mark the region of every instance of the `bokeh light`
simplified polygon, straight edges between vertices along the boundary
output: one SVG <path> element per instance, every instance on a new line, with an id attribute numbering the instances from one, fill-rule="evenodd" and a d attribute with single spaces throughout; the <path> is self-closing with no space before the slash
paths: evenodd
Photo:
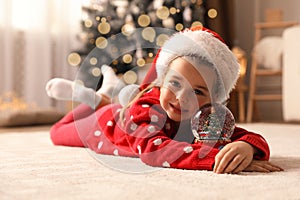
<path id="1" fill-rule="evenodd" d="M 131 70 L 130 70 L 126 72 L 123 77 L 125 83 L 128 84 L 133 84 L 137 82 L 137 80 L 138 76 L 137 76 L 136 72 L 135 72 Z"/>
<path id="2" fill-rule="evenodd" d="M 98 61 L 97 62 L 97 58 L 93 57 L 90 59 L 90 64 L 92 65 L 96 65 Z"/>
<path id="3" fill-rule="evenodd" d="M 212 8 L 213 9 L 209 9 L 208 12 L 208 17 L 212 19 L 216 18 L 218 14 L 217 10 Z"/>
<path id="4" fill-rule="evenodd" d="M 147 27 L 150 23 L 151 21 L 149 16 L 144 14 L 143 14 L 139 16 L 138 19 L 138 24 L 142 27 Z"/>
<path id="5" fill-rule="evenodd" d="M 99 33 L 104 34 L 105 34 L 109 33 L 111 28 L 109 23 L 107 23 L 106 18 L 101 18 L 101 22 L 98 26 L 98 29 Z"/>
<path id="6" fill-rule="evenodd" d="M 103 49 L 107 47 L 108 43 L 106 38 L 104 37 L 99 37 L 97 38 L 95 43 L 98 48 Z"/>
<path id="7" fill-rule="evenodd" d="M 163 20 L 168 18 L 170 14 L 169 9 L 167 7 L 164 6 L 160 7 L 158 10 L 157 8 L 156 14 L 159 19 Z"/>
<path id="8" fill-rule="evenodd" d="M 81 58 L 79 54 L 77 53 L 71 53 L 68 55 L 68 59 L 67 59 L 69 64 L 73 66 L 78 66 L 81 62 Z"/>
<path id="9" fill-rule="evenodd" d="M 99 77 L 101 75 L 101 71 L 100 68 L 96 67 L 95 66 L 92 70 L 92 75 L 95 77 Z"/>

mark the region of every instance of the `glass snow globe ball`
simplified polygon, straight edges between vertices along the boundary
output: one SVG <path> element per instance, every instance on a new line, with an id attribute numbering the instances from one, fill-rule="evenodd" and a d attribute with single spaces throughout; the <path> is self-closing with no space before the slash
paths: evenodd
<path id="1" fill-rule="evenodd" d="M 194 136 L 197 141 L 210 140 L 220 140 L 229 141 L 233 133 L 235 126 L 235 120 L 233 115 L 229 109 L 225 106 L 220 104 L 208 104 L 201 107 L 191 119 L 191 125 L 192 131 Z"/>

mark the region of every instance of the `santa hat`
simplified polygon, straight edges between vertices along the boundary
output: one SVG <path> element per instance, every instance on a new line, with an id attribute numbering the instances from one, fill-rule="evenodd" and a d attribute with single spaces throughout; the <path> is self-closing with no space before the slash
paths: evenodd
<path id="1" fill-rule="evenodd" d="M 155 67 L 158 80 L 168 71 L 168 67 L 171 61 L 177 57 L 182 57 L 187 59 L 201 74 L 200 62 L 210 63 L 217 76 L 217 82 L 212 91 L 210 91 L 213 99 L 216 103 L 221 103 L 227 100 L 231 91 L 234 88 L 239 76 L 239 69 L 240 67 L 237 59 L 221 37 L 216 33 L 201 26 L 199 26 L 182 31 L 175 34 L 164 44 L 159 53 L 155 62 Z M 205 79 L 208 77 L 202 77 Z"/>
<path id="2" fill-rule="evenodd" d="M 202 26 L 198 26 L 176 33 L 168 39 L 158 52 L 147 74 L 140 87 L 142 90 L 157 78 L 158 80 L 158 85 L 160 85 L 162 80 L 161 79 L 167 73 L 170 62 L 177 57 L 184 57 L 202 73 L 198 63 L 204 61 L 212 65 L 212 69 L 216 72 L 217 78 L 217 82 L 212 91 L 210 91 L 214 102 L 221 103 L 227 100 L 231 91 L 234 88 L 239 76 L 239 71 L 240 67 L 235 56 L 225 43 L 223 39 L 216 33 Z M 205 79 L 208 77 L 202 77 Z"/>

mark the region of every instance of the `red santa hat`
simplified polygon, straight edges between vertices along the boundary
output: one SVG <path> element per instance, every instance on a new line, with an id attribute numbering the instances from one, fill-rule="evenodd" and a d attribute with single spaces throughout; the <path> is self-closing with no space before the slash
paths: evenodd
<path id="1" fill-rule="evenodd" d="M 210 91 L 213 99 L 216 103 L 221 103 L 227 100 L 238 79 L 240 67 L 237 59 L 221 37 L 216 33 L 202 26 L 198 26 L 176 33 L 169 38 L 158 52 L 153 62 L 140 87 L 142 90 L 157 78 L 159 80 L 158 85 L 160 85 L 162 80 L 160 80 L 167 73 L 170 62 L 177 57 L 182 57 L 187 58 L 187 61 L 191 62 L 199 71 L 201 73 L 198 62 L 202 62 L 204 61 L 211 64 L 213 69 L 216 73 L 217 77 L 217 82 L 212 91 Z"/>
<path id="2" fill-rule="evenodd" d="M 204 61 L 210 63 L 217 75 L 217 82 L 212 91 L 212 95 L 213 100 L 219 103 L 226 101 L 229 97 L 230 92 L 234 88 L 239 76 L 239 71 L 240 67 L 237 59 L 221 37 L 216 33 L 201 26 L 196 26 L 196 27 L 179 32 L 175 34 L 167 41 L 165 43 L 157 55 L 154 65 L 156 70 L 157 78 L 163 77 L 166 72 L 171 61 L 177 57 L 184 57 L 197 68 L 199 67 L 199 63 Z M 201 73 L 201 69 L 199 68 L 199 72 Z"/>

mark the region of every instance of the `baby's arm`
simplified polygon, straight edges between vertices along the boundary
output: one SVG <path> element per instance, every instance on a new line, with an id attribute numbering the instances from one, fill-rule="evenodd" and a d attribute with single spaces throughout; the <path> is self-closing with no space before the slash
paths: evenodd
<path id="1" fill-rule="evenodd" d="M 270 152 L 269 147 L 265 139 L 260 135 L 246 130 L 238 127 L 236 127 L 235 131 L 232 137 L 232 143 L 228 144 L 216 155 L 214 168 L 214 172 L 219 173 L 238 173 L 242 171 L 249 171 L 251 170 L 261 172 L 266 172 L 279 171 L 283 169 L 274 165 L 269 162 L 264 162 L 269 159 Z"/>

